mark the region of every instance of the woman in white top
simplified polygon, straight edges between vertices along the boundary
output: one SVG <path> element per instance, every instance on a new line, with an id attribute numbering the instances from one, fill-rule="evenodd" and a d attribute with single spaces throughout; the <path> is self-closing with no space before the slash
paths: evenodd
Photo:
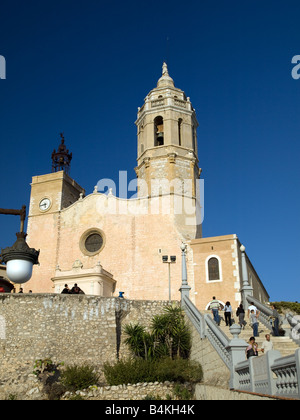
<path id="1" fill-rule="evenodd" d="M 228 326 L 230 327 L 232 323 L 231 317 L 232 309 L 231 305 L 229 301 L 227 301 L 225 305 L 224 310 L 226 326 Z"/>

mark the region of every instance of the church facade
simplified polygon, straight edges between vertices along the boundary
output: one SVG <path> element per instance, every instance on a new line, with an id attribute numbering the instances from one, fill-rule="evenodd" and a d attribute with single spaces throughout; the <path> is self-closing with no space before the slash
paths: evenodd
<path id="1" fill-rule="evenodd" d="M 124 297 L 130 299 L 157 300 L 180 299 L 181 271 L 181 243 L 185 243 L 187 247 L 186 257 L 191 300 L 201 309 L 205 309 L 214 295 L 223 303 L 229 300 L 235 308 L 241 301 L 242 280 L 240 243 L 236 234 L 211 238 L 203 238 L 201 227 L 202 196 L 197 144 L 197 130 L 198 124 L 195 111 L 190 100 L 181 89 L 176 88 L 165 63 L 156 87 L 147 96 L 137 115 L 137 165 L 135 169 L 138 182 L 137 198 L 127 200 L 116 197 L 110 189 L 108 194 L 99 194 L 96 187 L 90 195 L 67 174 L 72 156 L 65 147 L 63 135 L 58 151 L 52 153 L 53 172 L 33 177 L 32 181 L 27 233 L 30 246 L 40 250 L 40 266 L 35 266 L 32 279 L 24 285 L 24 292 L 31 290 L 35 293 L 60 293 L 66 282 L 71 288 L 76 282 L 86 294 L 106 296 L 118 296 L 119 292 L 124 292 Z M 249 280 L 254 292 L 254 297 L 268 302 L 269 296 L 251 263 L 247 257 Z"/>

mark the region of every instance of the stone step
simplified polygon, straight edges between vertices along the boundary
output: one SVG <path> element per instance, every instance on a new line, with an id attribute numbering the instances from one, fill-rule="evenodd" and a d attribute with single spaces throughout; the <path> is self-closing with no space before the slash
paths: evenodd
<path id="1" fill-rule="evenodd" d="M 259 349 L 265 339 L 265 334 L 271 334 L 271 340 L 274 345 L 274 349 L 280 351 L 282 356 L 287 356 L 295 353 L 295 352 L 299 347 L 292 339 L 286 336 L 278 337 L 272 336 L 271 331 L 268 329 L 260 322 L 259 327 L 259 337 L 256 337 L 256 339 Z M 239 337 L 247 342 L 248 342 L 250 337 L 253 336 L 253 330 L 249 323 L 247 315 L 245 321 L 246 319 L 247 324 L 244 329 L 243 328 Z M 230 339 L 232 339 L 232 336 L 229 330 L 229 328 L 225 323 L 223 313 L 221 313 L 221 319 L 220 328 L 226 335 Z M 211 311 L 203 311 L 203 312 L 211 315 Z M 238 317 L 233 317 L 236 323 Z"/>
<path id="2" fill-rule="evenodd" d="M 282 356 L 287 356 L 294 353 L 297 348 L 299 348 L 296 343 L 294 343 L 292 339 L 288 337 L 275 337 L 271 335 L 271 340 L 273 343 L 274 349 L 280 351 Z M 239 337 L 247 342 L 248 342 L 250 337 L 253 336 L 253 331 L 250 326 L 246 326 L 241 332 Z M 270 333 L 270 331 L 262 328 L 263 329 L 259 329 L 259 337 L 255 338 L 259 348 L 265 340 L 265 335 Z M 221 324 L 220 328 L 227 336 L 230 340 L 233 336 L 230 334 L 229 327 L 223 326 Z"/>

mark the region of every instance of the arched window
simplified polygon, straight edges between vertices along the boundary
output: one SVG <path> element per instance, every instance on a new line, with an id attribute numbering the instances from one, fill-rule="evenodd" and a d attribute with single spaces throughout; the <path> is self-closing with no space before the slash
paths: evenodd
<path id="1" fill-rule="evenodd" d="M 159 116 L 154 119 L 154 146 L 160 146 L 164 145 L 164 130 L 163 117 Z"/>
<path id="2" fill-rule="evenodd" d="M 221 261 L 219 257 L 214 255 L 207 258 L 206 263 L 207 282 L 218 281 L 222 281 L 222 274 Z"/>

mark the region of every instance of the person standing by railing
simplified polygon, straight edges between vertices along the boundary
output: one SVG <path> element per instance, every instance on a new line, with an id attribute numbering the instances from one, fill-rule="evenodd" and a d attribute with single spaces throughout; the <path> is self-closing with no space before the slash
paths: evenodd
<path id="1" fill-rule="evenodd" d="M 279 314 L 274 305 L 271 305 L 271 310 L 272 308 L 273 314 L 268 318 L 272 320 L 272 325 L 273 335 L 275 336 L 279 336 Z"/>

